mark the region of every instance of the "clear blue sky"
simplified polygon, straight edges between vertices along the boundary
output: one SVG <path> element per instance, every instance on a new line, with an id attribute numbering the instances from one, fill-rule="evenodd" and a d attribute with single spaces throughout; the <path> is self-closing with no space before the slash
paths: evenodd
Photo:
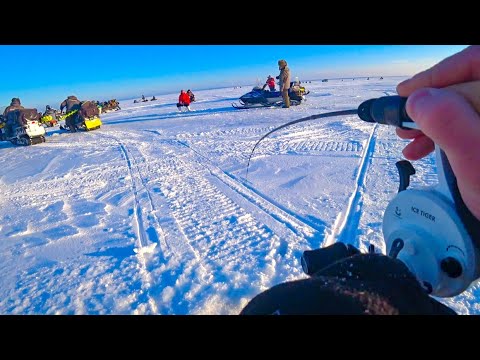
<path id="1" fill-rule="evenodd" d="M 92 99 L 102 101 L 110 99 L 139 98 L 143 93 L 147 96 L 158 95 L 190 88 L 194 91 L 206 88 L 254 84 L 258 78 L 262 81 L 269 75 L 278 76 L 277 60 L 287 59 L 293 78 L 298 76 L 300 80 L 343 77 L 411 75 L 466 47 L 466 45 L 427 45 L 423 46 L 397 45 L 344 45 L 340 46 L 322 45 L 151 45 L 11 45 L 0 45 L 0 106 L 8 105 L 12 97 L 19 97 L 25 107 L 36 107 L 42 112 L 47 103 L 56 108 L 69 95 L 75 95 L 82 99 Z"/>

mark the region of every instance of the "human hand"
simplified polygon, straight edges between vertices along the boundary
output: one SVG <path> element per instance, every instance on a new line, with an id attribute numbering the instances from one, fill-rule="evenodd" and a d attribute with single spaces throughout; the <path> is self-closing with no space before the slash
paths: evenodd
<path id="1" fill-rule="evenodd" d="M 410 79 L 400 83 L 397 87 L 397 91 L 400 96 L 408 97 L 406 108 L 407 113 L 418 125 L 421 130 L 407 130 L 397 129 L 398 137 L 414 140 L 404 148 L 403 153 L 406 158 L 412 160 L 417 160 L 427 155 L 434 150 L 434 143 L 438 144 L 441 149 L 445 151 L 457 179 L 457 183 L 463 200 L 474 216 L 480 220 L 480 157 L 479 145 L 480 141 L 480 81 L 474 81 L 480 79 L 480 46 L 470 46 L 464 50 L 445 59 L 428 70 L 419 73 Z"/>

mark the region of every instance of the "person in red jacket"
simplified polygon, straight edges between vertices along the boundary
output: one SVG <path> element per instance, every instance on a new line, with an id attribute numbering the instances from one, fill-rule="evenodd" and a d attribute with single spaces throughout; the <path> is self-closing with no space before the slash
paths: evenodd
<path id="1" fill-rule="evenodd" d="M 191 111 L 190 106 L 190 96 L 183 90 L 181 90 L 181 92 L 179 96 L 179 101 L 177 104 L 177 109 L 178 107 L 179 111 L 182 111 L 182 107 L 186 107 L 188 111 Z"/>
<path id="2" fill-rule="evenodd" d="M 269 75 L 266 82 L 263 87 L 262 89 L 266 89 L 265 88 L 268 84 L 270 91 L 275 91 L 275 79 Z"/>

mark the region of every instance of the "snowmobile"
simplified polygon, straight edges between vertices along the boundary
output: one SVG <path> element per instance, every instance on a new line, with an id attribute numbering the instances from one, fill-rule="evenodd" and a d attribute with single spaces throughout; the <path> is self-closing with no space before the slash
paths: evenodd
<path id="1" fill-rule="evenodd" d="M 82 127 L 87 131 L 98 129 L 101 127 L 102 123 L 100 117 L 96 116 L 92 116 L 94 117 L 86 118 L 84 120 L 80 125 Z"/>
<path id="2" fill-rule="evenodd" d="M 100 128 L 102 124 L 101 120 L 99 116 L 99 109 L 95 103 L 91 101 L 84 101 L 81 105 L 80 109 L 73 110 L 66 114 L 61 117 L 61 121 L 71 116 L 72 117 L 70 121 L 75 127 L 74 132 L 78 129 L 82 129 L 86 131 L 94 130 Z M 63 130 L 67 130 L 72 131 L 67 123 L 65 126 L 59 126 Z"/>
<path id="3" fill-rule="evenodd" d="M 103 103 L 101 107 L 101 113 L 106 113 L 110 112 L 117 111 L 121 110 L 119 103 L 116 99 L 112 99 Z"/>
<path id="4" fill-rule="evenodd" d="M 58 124 L 58 118 L 59 116 L 57 111 L 55 109 L 54 111 L 47 114 L 48 113 L 44 113 L 40 118 L 40 124 L 44 125 L 48 127 L 52 127 Z"/>
<path id="5" fill-rule="evenodd" d="M 22 145 L 26 146 L 45 142 L 45 129 L 40 122 L 40 115 L 37 111 L 37 109 L 16 109 L 7 113 L 6 117 L 0 116 L 0 141 L 9 141 L 15 145 Z"/>
<path id="6" fill-rule="evenodd" d="M 249 92 L 239 98 L 240 105 L 232 103 L 233 107 L 238 109 L 262 107 L 266 107 L 279 106 L 283 105 L 283 98 L 280 91 L 274 91 L 264 90 L 262 87 L 256 86 Z M 306 100 L 305 95 L 309 95 L 309 91 L 306 91 L 305 87 L 292 83 L 289 90 L 290 104 L 293 105 L 299 105 L 301 102 Z"/>

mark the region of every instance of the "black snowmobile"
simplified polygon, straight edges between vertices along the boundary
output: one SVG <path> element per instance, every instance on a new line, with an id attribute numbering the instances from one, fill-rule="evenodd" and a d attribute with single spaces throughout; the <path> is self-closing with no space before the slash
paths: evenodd
<path id="1" fill-rule="evenodd" d="M 283 98 L 280 91 L 274 91 L 264 90 L 262 87 L 256 86 L 249 92 L 239 98 L 240 105 L 232 102 L 232 107 L 239 109 L 262 107 L 283 106 Z M 297 84 L 291 83 L 291 86 L 289 90 L 290 104 L 293 105 L 299 105 L 301 102 L 306 100 L 305 96 L 309 93 L 304 87 Z"/>

